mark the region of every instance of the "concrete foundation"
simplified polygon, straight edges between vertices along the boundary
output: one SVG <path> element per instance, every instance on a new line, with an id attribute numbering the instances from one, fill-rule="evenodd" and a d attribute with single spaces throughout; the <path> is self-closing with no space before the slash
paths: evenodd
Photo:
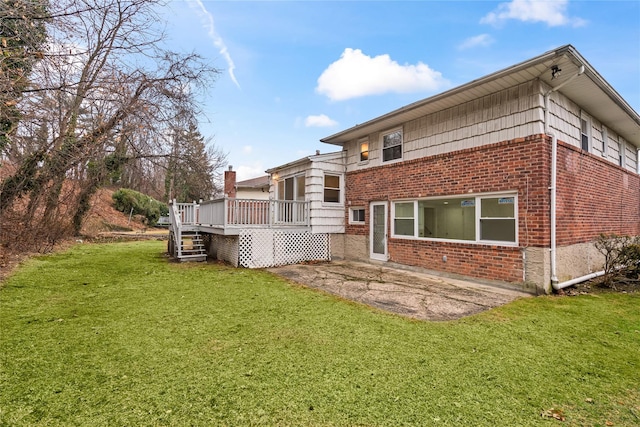
<path id="1" fill-rule="evenodd" d="M 350 260 L 363 261 L 367 262 L 370 260 L 369 241 L 369 236 L 353 235 L 345 235 L 344 242 L 344 252 L 345 256 L 344 259 Z"/>
<path id="2" fill-rule="evenodd" d="M 601 271 L 604 267 L 604 256 L 597 250 L 592 242 L 589 242 L 556 248 L 556 273 L 559 282 L 563 282 L 595 272 Z M 545 293 L 552 293 L 551 276 L 551 257 L 549 248 L 525 248 L 525 280 L 534 284 L 541 291 Z"/>
<path id="3" fill-rule="evenodd" d="M 561 282 L 602 270 L 604 263 L 604 257 L 595 247 L 592 242 L 556 248 L 557 274 L 559 282 Z M 539 294 L 547 294 L 552 293 L 550 252 L 549 248 L 528 247 L 522 249 L 524 260 L 523 288 L 531 292 Z M 334 239 L 338 243 L 340 235 L 332 235 L 332 255 L 337 259 L 370 262 L 369 249 L 369 236 L 349 235 L 343 235 L 343 259 L 333 252 Z M 496 276 L 495 281 L 504 280 Z M 402 264 L 401 260 L 396 260 L 397 263 Z"/>

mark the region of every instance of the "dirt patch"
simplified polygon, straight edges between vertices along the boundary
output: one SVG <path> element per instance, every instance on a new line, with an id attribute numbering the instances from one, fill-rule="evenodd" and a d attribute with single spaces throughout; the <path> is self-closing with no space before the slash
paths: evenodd
<path id="1" fill-rule="evenodd" d="M 123 232 L 132 231 L 141 233 L 145 231 L 147 227 L 144 222 L 144 217 L 139 215 L 128 215 L 115 209 L 112 196 L 116 189 L 112 188 L 100 188 L 92 199 L 91 208 L 84 222 L 82 230 L 83 235 L 92 237 L 105 232 Z"/>
<path id="2" fill-rule="evenodd" d="M 636 293 L 640 292 L 640 283 L 627 281 L 618 281 L 609 285 L 605 284 L 601 278 L 600 278 L 577 284 L 572 286 L 558 291 L 558 295 L 572 296 L 593 294 L 614 293 Z"/>

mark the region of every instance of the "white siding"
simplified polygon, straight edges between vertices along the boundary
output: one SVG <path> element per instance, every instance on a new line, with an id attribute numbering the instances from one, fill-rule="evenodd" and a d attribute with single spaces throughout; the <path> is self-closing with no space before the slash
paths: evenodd
<path id="1" fill-rule="evenodd" d="M 589 117 L 591 125 L 590 133 L 591 137 L 590 152 L 602 157 L 619 166 L 620 146 L 619 141 L 625 141 L 621 138 L 615 132 L 587 112 L 582 111 L 579 106 L 560 93 L 554 92 L 551 97 L 550 114 L 550 126 L 559 140 L 581 148 L 581 117 Z M 637 152 L 631 144 L 622 142 L 624 156 L 623 165 L 627 170 L 636 172 L 637 168 Z M 607 146 L 603 154 L 603 141 L 606 133 Z"/>
<path id="2" fill-rule="evenodd" d="M 403 147 L 402 160 L 409 160 L 447 153 L 532 135 L 544 134 L 544 98 L 543 93 L 551 88 L 537 80 L 533 80 L 459 105 L 426 115 L 404 123 L 401 127 L 403 131 Z M 590 152 L 607 159 L 615 164 L 619 164 L 619 156 L 618 135 L 598 118 L 581 109 L 578 105 L 559 91 L 550 94 L 549 117 L 549 126 L 559 140 L 581 148 L 581 117 L 587 117 L 590 123 Z M 360 161 L 360 139 L 351 141 L 343 146 L 347 151 L 347 170 L 350 171 L 382 165 L 382 151 L 381 132 L 368 135 L 369 149 L 369 160 Z M 626 144 L 624 154 L 624 168 L 636 172 L 638 165 L 638 152 L 632 144 Z M 606 148 L 603 153 L 603 145 L 606 141 Z"/>
<path id="3" fill-rule="evenodd" d="M 638 161 L 637 157 L 638 151 L 630 144 L 625 142 L 625 168 L 633 171 L 637 171 L 637 161 Z"/>
<path id="4" fill-rule="evenodd" d="M 344 197 L 345 189 L 345 180 L 344 167 L 342 153 L 338 153 L 339 156 L 324 158 L 317 161 L 313 161 L 307 176 L 307 198 L 311 203 L 310 209 L 312 233 L 344 233 L 345 211 Z M 328 173 L 340 176 L 340 188 L 341 203 L 324 203 L 324 177 L 325 173 Z"/>
<path id="5" fill-rule="evenodd" d="M 540 85 L 538 81 L 531 81 L 457 106 L 433 113 L 405 123 L 403 127 L 403 160 L 410 160 L 484 145 L 544 132 L 543 121 L 544 117 Z M 359 141 L 352 141 L 344 146 L 348 152 L 347 160 L 348 170 L 352 170 L 381 165 L 381 148 L 380 133 L 369 134 L 369 160 L 360 163 Z"/>
<path id="6" fill-rule="evenodd" d="M 276 168 L 278 179 L 305 174 L 305 200 L 310 202 L 310 221 L 312 233 L 344 233 L 345 213 L 344 195 L 345 191 L 345 169 L 343 157 L 343 152 L 309 156 L 309 162 L 302 162 L 280 169 Z M 340 176 L 341 203 L 324 203 L 324 176 L 326 172 Z M 270 189 L 271 198 L 276 198 L 276 191 L 277 181 L 273 180 Z"/>

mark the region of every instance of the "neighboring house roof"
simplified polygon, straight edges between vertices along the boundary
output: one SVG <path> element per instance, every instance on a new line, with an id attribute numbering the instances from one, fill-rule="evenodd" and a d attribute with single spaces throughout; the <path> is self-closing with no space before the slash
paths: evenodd
<path id="1" fill-rule="evenodd" d="M 236 183 L 236 189 L 268 189 L 270 184 L 270 179 L 268 175 L 263 176 L 246 180 L 240 181 Z"/>
<path id="2" fill-rule="evenodd" d="M 597 118 L 636 147 L 640 147 L 640 116 L 571 45 L 566 45 L 536 57 L 439 94 L 416 102 L 343 131 L 322 139 L 327 144 L 342 145 L 351 140 L 364 137 L 372 133 L 389 129 L 411 120 L 467 102 L 534 79 L 539 79 L 552 87 L 563 86 L 558 90 Z M 562 70 L 560 75 L 552 79 L 551 69 L 554 65 Z M 584 75 L 578 78 L 570 79 L 578 73 L 581 65 L 584 66 Z"/>

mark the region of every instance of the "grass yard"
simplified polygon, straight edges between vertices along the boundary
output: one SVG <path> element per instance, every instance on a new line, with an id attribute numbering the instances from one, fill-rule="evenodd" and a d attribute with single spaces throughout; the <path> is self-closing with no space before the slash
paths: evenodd
<path id="1" fill-rule="evenodd" d="M 234 268 L 215 264 L 171 264 L 163 255 L 166 242 L 151 242 L 78 245 L 65 252 L 31 259 L 3 284 L 0 294 L 0 425 L 10 426 L 160 426 L 209 425 L 382 426 L 444 425 L 453 426 L 529 426 L 550 425 L 593 426 L 627 426 L 640 424 L 640 294 L 618 294 L 529 298 L 459 321 L 436 323 L 405 319 L 286 282 L 268 272 Z"/>

